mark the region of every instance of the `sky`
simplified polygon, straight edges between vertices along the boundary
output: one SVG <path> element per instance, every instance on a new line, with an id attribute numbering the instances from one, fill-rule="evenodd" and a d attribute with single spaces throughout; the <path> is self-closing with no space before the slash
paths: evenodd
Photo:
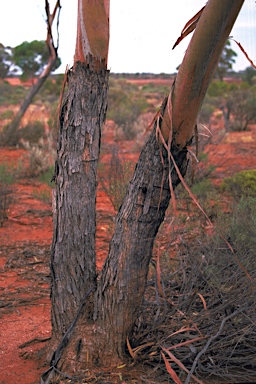
<path id="1" fill-rule="evenodd" d="M 110 39 L 108 68 L 115 73 L 173 73 L 182 60 L 191 35 L 187 37 L 172 51 L 173 45 L 187 21 L 205 5 L 207 0 L 110 0 Z M 5 46 L 15 47 L 25 41 L 40 40 L 46 40 L 46 30 L 44 0 L 0 0 L 1 7 L 0 42 Z M 62 65 L 58 70 L 59 74 L 65 72 L 66 66 L 72 66 L 75 47 L 76 36 L 77 0 L 61 0 L 62 7 L 60 16 L 59 39 L 59 55 L 62 61 Z M 256 64 L 256 2 L 252 0 L 245 0 L 244 4 L 231 33 L 233 38 L 240 42 L 252 60 Z M 236 44 L 232 42 L 232 48 L 238 55 L 236 62 L 233 67 L 235 71 L 242 70 L 251 65 Z M 51 0 L 52 9 L 56 2 Z"/>

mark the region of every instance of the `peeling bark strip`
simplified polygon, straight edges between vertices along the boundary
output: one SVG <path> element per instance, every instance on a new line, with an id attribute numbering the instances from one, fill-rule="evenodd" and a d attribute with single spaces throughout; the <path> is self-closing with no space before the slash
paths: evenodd
<path id="1" fill-rule="evenodd" d="M 72 70 L 68 71 L 68 89 L 62 106 L 57 150 L 56 173 L 55 177 L 56 185 L 56 210 L 54 218 L 54 228 L 51 265 L 52 277 L 52 323 L 54 332 L 58 333 L 58 338 L 63 335 L 71 323 L 86 291 L 95 285 L 96 274 L 95 249 L 96 216 L 95 209 L 97 180 L 96 176 L 100 145 L 101 128 L 105 120 L 108 83 L 108 72 L 105 68 L 98 69 L 98 63 L 88 56 L 88 64 L 77 62 Z"/>
<path id="2" fill-rule="evenodd" d="M 76 49 L 74 61 L 84 62 L 90 53 L 95 58 L 102 60 L 104 58 L 106 63 L 108 56 L 109 34 L 109 0 L 78 0 L 78 9 L 77 34 Z"/>

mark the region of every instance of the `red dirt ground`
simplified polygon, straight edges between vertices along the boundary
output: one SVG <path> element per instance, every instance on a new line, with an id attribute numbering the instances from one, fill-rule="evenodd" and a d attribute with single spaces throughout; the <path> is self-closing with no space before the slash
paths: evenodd
<path id="1" fill-rule="evenodd" d="M 2 294 L 1 308 L 0 351 L 1 356 L 0 373 L 0 384 L 31 384 L 39 382 L 40 375 L 46 367 L 38 367 L 38 360 L 30 357 L 45 344 L 43 340 L 49 338 L 51 332 L 50 317 L 49 280 L 49 270 L 48 266 L 52 233 L 52 225 L 51 206 L 35 198 L 35 193 L 47 187 L 32 179 L 26 179 L 12 186 L 14 199 L 8 213 L 8 218 L 0 229 L 0 289 Z M 221 130 L 221 126 L 216 122 L 212 128 L 214 136 L 205 149 L 209 154 L 209 164 L 216 165 L 215 176 L 218 180 L 241 169 L 250 169 L 256 167 L 256 128 L 244 133 L 225 133 Z M 108 250 L 108 244 L 113 228 L 113 219 L 115 212 L 108 198 L 100 186 L 97 197 L 97 246 L 98 268 L 102 265 Z M 0 148 L 0 162 L 15 163 L 24 155 L 25 151 L 5 148 Z M 103 135 L 103 161 L 107 161 L 109 156 L 106 147 L 114 142 L 113 131 L 109 126 Z M 128 158 L 136 161 L 138 154 L 133 152 L 131 142 L 122 142 L 122 149 Z M 27 346 L 21 345 L 31 340 L 35 341 Z M 222 131 L 223 136 L 220 140 Z"/>

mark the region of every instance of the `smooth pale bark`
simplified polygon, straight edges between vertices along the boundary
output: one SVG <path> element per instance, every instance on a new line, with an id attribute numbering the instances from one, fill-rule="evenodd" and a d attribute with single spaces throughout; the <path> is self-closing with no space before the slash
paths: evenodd
<path id="1" fill-rule="evenodd" d="M 57 13 L 58 9 L 60 9 L 60 4 L 59 0 L 57 1 L 54 9 L 53 14 L 50 14 L 49 4 L 47 0 L 45 2 L 45 6 L 47 18 L 47 33 L 46 44 L 49 51 L 49 59 L 47 65 L 39 76 L 36 82 L 30 89 L 27 95 L 22 103 L 20 108 L 13 120 L 4 133 L 3 138 L 3 144 L 12 144 L 12 138 L 17 129 L 19 128 L 21 120 L 23 117 L 29 106 L 32 102 L 34 98 L 41 88 L 49 76 L 56 62 L 58 57 L 57 53 L 57 49 L 54 45 L 52 38 L 52 24 L 54 20 Z"/>
<path id="2" fill-rule="evenodd" d="M 82 62 L 86 61 L 87 56 L 90 55 L 96 59 L 102 60 L 103 58 L 107 64 L 109 40 L 109 16 L 110 0 L 78 0 L 77 36 L 74 62 L 78 61 Z"/>
<path id="3" fill-rule="evenodd" d="M 245 0 L 209 0 L 199 20 L 184 57 L 176 78 L 171 98 L 172 100 L 172 126 L 173 138 L 176 144 L 179 148 L 183 148 L 191 138 L 193 134 L 198 115 L 210 81 L 214 73 L 219 58 L 244 1 Z M 170 117 L 167 110 L 164 116 L 163 133 L 166 140 L 168 140 L 170 123 Z"/>

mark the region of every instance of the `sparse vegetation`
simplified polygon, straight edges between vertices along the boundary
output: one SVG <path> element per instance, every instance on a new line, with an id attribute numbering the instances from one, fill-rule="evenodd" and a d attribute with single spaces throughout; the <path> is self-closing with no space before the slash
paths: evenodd
<path id="1" fill-rule="evenodd" d="M 256 195 L 256 170 L 254 169 L 252 170 L 244 170 L 240 172 L 237 173 L 231 177 L 229 177 L 224 179 L 221 185 L 222 190 L 227 192 L 232 195 L 233 198 L 237 201 L 239 201 L 241 197 L 255 197 Z"/>
<path id="2" fill-rule="evenodd" d="M 11 85 L 6 81 L 0 81 L 0 105 L 6 105 L 6 106 L 10 105 L 19 104 L 21 100 L 25 97 L 26 91 L 25 87 L 21 86 L 15 86 L 15 87 Z"/>
<path id="3" fill-rule="evenodd" d="M 99 169 L 99 177 L 101 184 L 103 188 L 110 200 L 115 210 L 118 210 L 122 202 L 126 192 L 127 187 L 132 175 L 134 164 L 130 162 L 125 162 L 122 160 L 117 148 L 118 147 L 113 147 L 112 152 L 111 160 L 109 165 L 100 164 Z"/>
<path id="4" fill-rule="evenodd" d="M 46 138 L 47 139 L 40 138 L 37 143 L 31 143 L 25 140 L 21 140 L 21 142 L 24 147 L 28 152 L 29 164 L 29 172 L 30 176 L 34 177 L 46 172 L 53 166 L 55 157 L 55 152 L 52 137 L 50 133 Z"/>
<path id="5" fill-rule="evenodd" d="M 14 112 L 13 111 L 8 109 L 8 110 L 3 111 L 0 115 L 0 120 L 6 120 L 10 119 L 14 116 Z"/>
<path id="6" fill-rule="evenodd" d="M 43 201 L 43 202 L 48 204 L 51 205 L 52 195 L 51 196 L 51 191 L 50 191 L 46 189 L 45 190 L 37 191 L 33 192 L 35 193 L 33 194 L 36 199 Z"/>
<path id="7" fill-rule="evenodd" d="M 255 322 L 256 300 L 253 293 L 256 274 L 255 252 L 256 248 L 256 198 L 245 198 L 228 214 L 223 214 L 220 209 L 216 219 L 218 231 L 211 236 L 198 232 L 199 222 L 191 228 L 190 220 L 184 220 L 182 225 L 172 223 L 169 227 L 170 242 L 179 238 L 179 243 L 174 252 L 171 246 L 172 257 L 165 257 L 169 246 L 165 246 L 164 255 L 159 258 L 157 249 L 153 265 L 151 279 L 148 284 L 145 303 L 139 323 L 143 325 L 143 330 L 139 328 L 135 333 L 131 342 L 136 356 L 136 361 L 149 363 L 154 366 L 161 352 L 170 359 L 172 368 L 178 374 L 181 382 L 185 382 L 187 376 L 179 363 L 182 362 L 189 371 L 204 382 L 220 382 L 224 379 L 229 382 L 255 381 Z M 225 240 L 229 242 L 234 250 L 233 254 Z"/>
<path id="8" fill-rule="evenodd" d="M 51 181 L 53 177 L 54 173 L 54 166 L 52 163 L 46 170 L 40 174 L 38 178 L 40 182 L 44 183 L 51 187 L 53 187 L 53 182 Z"/>
<path id="9" fill-rule="evenodd" d="M 144 112 L 148 106 L 148 105 L 141 93 L 136 85 L 130 84 L 126 80 L 113 81 L 113 79 L 110 83 L 109 92 L 109 98 L 108 105 L 107 118 L 113 120 L 119 128 L 121 128 L 126 139 L 131 139 L 135 137 L 136 133 L 133 128 L 133 125 L 140 114 Z"/>
<path id="10" fill-rule="evenodd" d="M 228 128 L 233 131 L 244 131 L 248 129 L 248 125 L 256 121 L 256 107 L 255 109 L 256 101 L 256 90 L 253 86 L 250 89 L 244 88 L 239 89 L 234 92 L 230 93 L 226 100 L 226 108 L 230 111 L 228 111 L 230 119 L 229 120 Z"/>
<path id="11" fill-rule="evenodd" d="M 0 167 L 0 227 L 2 226 L 3 222 L 7 217 L 7 212 L 13 198 L 12 195 L 12 187 L 11 187 L 14 182 L 16 177 L 17 177 L 18 170 L 14 167 L 1 162 Z"/>

